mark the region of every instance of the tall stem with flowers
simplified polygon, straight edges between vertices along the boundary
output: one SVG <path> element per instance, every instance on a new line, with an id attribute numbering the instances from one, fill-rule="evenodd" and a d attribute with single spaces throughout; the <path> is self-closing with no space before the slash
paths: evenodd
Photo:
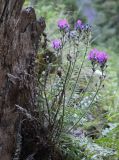
<path id="1" fill-rule="evenodd" d="M 88 106 L 89 109 L 92 105 L 96 97 L 103 85 L 103 82 L 105 78 L 105 71 L 107 66 L 106 64 L 108 59 L 108 55 L 104 51 L 100 51 L 95 48 L 89 51 L 91 36 L 92 28 L 87 24 L 83 24 L 81 20 L 78 20 L 72 29 L 66 19 L 62 19 L 58 21 L 58 29 L 60 34 L 60 38 L 56 39 L 51 42 L 51 46 L 57 59 L 61 58 L 60 59 L 55 67 L 55 73 L 51 75 L 51 69 L 52 63 L 48 61 L 48 56 L 47 59 L 47 68 L 40 77 L 39 82 L 40 91 L 39 92 L 39 99 L 40 111 L 43 125 L 47 127 L 49 131 L 49 136 L 48 136 L 53 143 L 57 144 L 59 139 L 62 132 L 69 133 L 76 127 L 82 118 L 87 114 L 87 109 L 72 126 L 68 127 L 64 125 L 65 112 L 68 107 L 74 107 L 74 103 L 71 103 L 76 90 L 80 84 L 80 76 L 85 65 L 90 62 L 91 71 L 91 75 L 88 81 L 83 90 L 78 93 L 78 106 L 81 106 L 81 103 L 88 89 L 92 79 L 97 69 L 100 70 L 99 80 L 94 90 L 94 94 Z M 76 68 L 77 72 L 75 73 Z"/>

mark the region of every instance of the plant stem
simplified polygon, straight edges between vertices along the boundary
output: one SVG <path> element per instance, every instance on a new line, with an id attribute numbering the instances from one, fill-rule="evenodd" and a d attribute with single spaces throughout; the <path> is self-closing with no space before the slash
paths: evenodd
<path id="1" fill-rule="evenodd" d="M 85 53 L 83 59 L 83 60 L 81 64 L 80 70 L 79 70 L 77 78 L 73 89 L 69 98 L 68 102 L 67 103 L 67 107 L 69 104 L 70 100 L 71 100 L 76 88 L 79 78 L 81 72 L 85 59 L 87 53 L 88 47 L 88 46 L 87 44 Z"/>
<path id="2" fill-rule="evenodd" d="M 69 133 L 80 121 L 87 113 L 89 111 L 86 110 L 77 122 L 66 132 Z M 93 103 L 93 102 L 95 99 L 95 98 L 99 91 L 100 87 L 102 83 L 102 78 L 100 81 L 99 87 L 98 85 L 97 91 L 96 91 L 94 96 L 91 102 L 88 107 L 89 109 L 90 107 Z"/>

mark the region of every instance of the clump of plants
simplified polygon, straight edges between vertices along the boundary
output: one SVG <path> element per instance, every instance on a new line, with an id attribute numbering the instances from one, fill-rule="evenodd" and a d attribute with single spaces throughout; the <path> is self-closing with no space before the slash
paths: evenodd
<path id="1" fill-rule="evenodd" d="M 85 149 L 84 144 L 80 146 L 79 142 L 85 134 L 80 129 L 79 125 L 90 109 L 93 105 L 96 100 L 98 94 L 103 87 L 103 83 L 106 76 L 106 72 L 108 56 L 104 51 L 101 51 L 95 48 L 91 50 L 90 42 L 91 44 L 91 38 L 92 28 L 89 24 L 85 24 L 79 19 L 72 28 L 66 19 L 62 19 L 58 21 L 57 26 L 59 34 L 59 38 L 53 39 L 49 45 L 53 52 L 50 52 L 45 56 L 43 56 L 43 62 L 42 66 L 45 65 L 41 71 L 39 71 L 36 78 L 38 78 L 37 97 L 37 102 L 32 101 L 36 106 L 36 110 L 33 111 L 33 113 L 17 105 L 17 109 L 22 113 L 23 119 L 20 123 L 18 130 L 16 150 L 14 154 L 13 160 L 20 159 L 22 160 L 25 159 L 29 160 L 32 159 L 38 160 L 39 158 L 43 160 L 73 160 L 77 160 L 84 157 L 88 159 Z M 88 77 L 84 80 L 82 78 L 82 74 L 88 67 Z M 92 89 L 89 88 L 93 81 L 97 71 L 98 71 L 98 75 L 94 85 Z M 55 57 L 55 64 L 51 59 L 50 53 Z M 73 138 L 78 136 L 79 141 L 76 142 L 75 138 Z M 45 39 L 45 48 L 47 45 L 47 39 Z"/>
<path id="2" fill-rule="evenodd" d="M 56 159 L 56 150 L 64 155 L 65 151 L 69 144 L 65 143 L 65 140 L 63 140 L 62 135 L 72 135 L 74 130 L 79 127 L 79 124 L 82 119 L 88 112 L 88 111 L 93 105 L 99 92 L 104 86 L 103 82 L 104 82 L 106 75 L 105 70 L 106 72 L 108 56 L 104 51 L 101 51 L 95 48 L 93 49 L 89 49 L 91 48 L 90 44 L 91 40 L 92 27 L 88 24 L 84 24 L 80 19 L 75 23 L 74 27 L 70 27 L 70 25 L 66 19 L 60 19 L 57 24 L 59 33 L 59 38 L 52 40 L 50 46 L 53 50 L 53 52 L 58 62 L 54 64 L 50 61 L 50 57 L 48 56 L 45 57 L 45 61 L 47 65 L 46 69 L 40 74 L 38 79 L 39 85 L 38 101 L 39 111 L 40 123 L 43 129 L 47 132 L 46 145 L 50 148 L 51 154 L 52 159 Z M 82 87 L 80 82 L 80 78 L 82 74 L 82 72 L 85 68 L 89 68 L 89 76 L 87 80 Z M 69 123 L 71 117 L 67 118 L 67 110 L 72 110 L 78 109 L 78 112 L 80 112 L 79 116 L 73 119 L 72 123 Z M 89 92 L 89 87 L 98 70 L 99 75 L 92 90 Z M 52 73 L 52 68 L 55 68 L 53 72 Z M 85 97 L 88 96 L 88 99 Z M 65 158 L 66 160 L 66 153 Z"/>

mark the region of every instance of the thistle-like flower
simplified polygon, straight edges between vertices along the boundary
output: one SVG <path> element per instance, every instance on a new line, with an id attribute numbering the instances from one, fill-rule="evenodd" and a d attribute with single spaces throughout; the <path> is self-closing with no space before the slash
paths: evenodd
<path id="1" fill-rule="evenodd" d="M 82 25 L 83 25 L 81 20 L 79 19 L 76 23 L 74 28 L 77 30 L 81 30 L 82 29 Z"/>
<path id="2" fill-rule="evenodd" d="M 55 40 L 53 40 L 52 43 L 52 48 L 55 48 L 53 49 L 57 50 L 61 49 L 62 45 L 61 40 L 57 39 Z"/>
<path id="3" fill-rule="evenodd" d="M 97 59 L 98 63 L 102 65 L 106 63 L 108 59 L 108 56 L 106 52 L 102 51 L 100 51 L 97 55 Z"/>
<path id="4" fill-rule="evenodd" d="M 99 63 L 102 67 L 102 64 L 104 66 L 108 59 L 108 56 L 106 52 L 97 50 L 95 47 L 93 50 L 91 50 L 88 56 L 88 58 L 91 62 L 95 63 Z"/>
<path id="5" fill-rule="evenodd" d="M 62 19 L 58 21 L 58 27 L 59 29 L 64 31 L 65 29 L 65 31 L 69 29 L 70 27 L 70 26 L 67 20 L 66 19 Z"/>

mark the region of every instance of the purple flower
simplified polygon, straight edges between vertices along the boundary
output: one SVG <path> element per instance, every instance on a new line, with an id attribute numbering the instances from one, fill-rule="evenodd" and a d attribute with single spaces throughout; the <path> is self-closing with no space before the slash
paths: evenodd
<path id="1" fill-rule="evenodd" d="M 83 24 L 81 20 L 78 20 L 75 25 L 75 29 L 78 30 L 83 31 L 81 30 L 87 31 L 91 31 L 91 26 L 88 24 Z"/>
<path id="2" fill-rule="evenodd" d="M 100 52 L 96 55 L 98 56 L 96 57 L 99 64 L 105 64 L 107 61 L 108 57 L 107 53 L 103 51 L 98 51 Z"/>
<path id="3" fill-rule="evenodd" d="M 95 48 L 89 52 L 88 59 L 92 61 L 97 61 L 97 55 L 99 51 Z"/>
<path id="4" fill-rule="evenodd" d="M 75 25 L 75 29 L 78 30 L 80 30 L 82 28 L 82 24 L 83 25 L 81 20 L 78 20 Z"/>
<path id="5" fill-rule="evenodd" d="M 59 50 L 62 46 L 61 40 L 57 39 L 52 41 L 52 46 L 55 50 Z"/>
<path id="6" fill-rule="evenodd" d="M 96 64 L 96 62 L 100 64 L 100 65 L 104 65 L 107 61 L 108 57 L 107 53 L 103 52 L 105 51 L 100 51 L 95 48 L 92 50 L 91 50 L 88 56 L 88 58 L 91 62 L 95 62 Z"/>
<path id="7" fill-rule="evenodd" d="M 70 29 L 69 28 L 70 26 L 67 20 L 66 19 L 62 19 L 58 21 L 58 26 L 60 30 Z"/>

